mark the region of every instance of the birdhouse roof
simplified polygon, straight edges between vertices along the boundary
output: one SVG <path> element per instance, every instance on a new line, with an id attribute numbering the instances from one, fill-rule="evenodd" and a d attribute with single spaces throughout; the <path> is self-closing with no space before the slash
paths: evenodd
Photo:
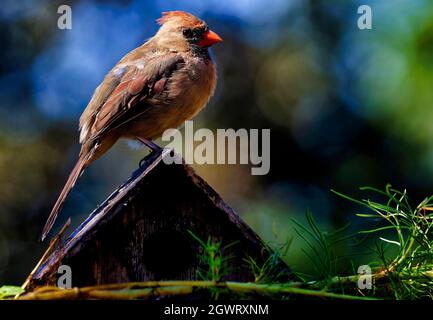
<path id="1" fill-rule="evenodd" d="M 102 204 L 98 206 L 78 228 L 61 244 L 54 249 L 33 274 L 31 282 L 44 282 L 45 278 L 55 273 L 64 258 L 74 256 L 92 240 L 101 225 L 110 224 L 111 220 L 122 212 L 122 206 L 126 207 L 135 201 L 146 201 L 146 199 L 136 199 L 139 187 L 148 181 L 150 173 L 160 170 L 177 170 L 177 175 L 189 180 L 202 196 L 206 197 L 217 210 L 219 215 L 218 219 L 222 219 L 238 230 L 238 237 L 247 242 L 249 247 L 253 247 L 255 252 L 262 252 L 269 249 L 258 236 L 212 188 L 199 176 L 195 172 L 192 167 L 184 163 L 168 165 L 162 160 L 171 154 L 174 150 L 165 149 L 159 153 L 154 153 L 147 157 L 144 164 L 125 182 L 112 193 Z M 168 183 L 175 183 L 175 181 L 171 181 Z"/>

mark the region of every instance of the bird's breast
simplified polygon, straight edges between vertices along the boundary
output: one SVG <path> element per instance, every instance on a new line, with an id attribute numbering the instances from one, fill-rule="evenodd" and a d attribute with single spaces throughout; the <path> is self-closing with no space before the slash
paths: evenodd
<path id="1" fill-rule="evenodd" d="M 179 95 L 183 96 L 178 100 L 183 104 L 187 114 L 192 113 L 191 117 L 201 110 L 208 102 L 211 97 L 213 96 L 216 85 L 216 71 L 215 64 L 210 60 L 204 61 L 201 59 L 195 63 L 193 68 L 186 68 L 186 73 L 185 80 L 181 75 L 179 86 L 182 87 L 182 80 L 187 84 Z"/>
<path id="2" fill-rule="evenodd" d="M 134 130 L 130 130 L 129 133 L 149 139 L 154 139 L 160 137 L 165 130 L 181 127 L 185 121 L 191 119 L 204 108 L 213 94 L 216 86 L 217 77 L 215 64 L 211 60 L 205 61 L 198 61 L 194 59 L 191 61 L 186 60 L 184 66 L 172 74 L 170 78 L 167 82 L 167 86 L 162 95 L 160 103 L 151 106 L 149 110 L 140 117 L 134 121 Z"/>
<path id="3" fill-rule="evenodd" d="M 168 96 L 168 103 L 166 107 L 168 112 L 167 116 L 171 118 L 169 122 L 173 128 L 180 126 L 183 122 L 192 118 L 205 107 L 209 100 L 213 95 L 215 90 L 217 78 L 215 64 L 210 60 L 204 61 L 201 59 L 192 59 L 192 61 L 186 60 L 185 66 L 178 71 L 174 73 L 167 86 Z"/>

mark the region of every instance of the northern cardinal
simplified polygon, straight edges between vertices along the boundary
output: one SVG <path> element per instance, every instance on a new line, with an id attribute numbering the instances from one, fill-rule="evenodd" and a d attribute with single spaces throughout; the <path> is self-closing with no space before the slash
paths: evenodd
<path id="1" fill-rule="evenodd" d="M 179 127 L 187 120 L 195 116 L 207 103 L 214 92 L 217 80 L 216 67 L 209 54 L 208 47 L 223 40 L 216 33 L 210 30 L 205 22 L 187 12 L 179 11 L 163 12 L 161 18 L 156 21 L 161 25 L 156 35 L 142 45 L 125 55 L 105 77 L 103 81 L 96 89 L 89 103 L 80 118 L 79 124 L 81 149 L 78 160 L 56 202 L 47 220 L 41 238 L 42 242 L 51 229 L 66 198 L 85 168 L 111 148 L 119 138 L 136 139 L 145 144 L 154 151 L 160 148 L 150 140 L 160 137 L 166 129 Z"/>

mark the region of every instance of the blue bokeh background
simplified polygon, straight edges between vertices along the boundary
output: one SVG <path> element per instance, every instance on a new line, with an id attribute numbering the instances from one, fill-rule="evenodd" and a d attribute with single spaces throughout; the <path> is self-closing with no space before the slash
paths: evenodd
<path id="1" fill-rule="evenodd" d="M 333 195 L 330 189 L 359 196 L 358 186 L 369 185 L 381 188 L 387 183 L 408 191 L 418 201 L 433 191 L 433 107 L 433 2 L 426 0 L 362 1 L 240 0 L 236 1 L 222 0 L 95 1 L 3 0 L 0 13 L 0 283 L 20 284 L 46 247 L 36 241 L 51 206 L 76 158 L 79 149 L 77 127 L 79 117 L 96 87 L 111 68 L 123 55 L 153 35 L 158 27 L 155 21 L 163 10 L 185 10 L 203 18 L 225 41 L 212 50 L 220 73 L 216 96 L 196 120 L 195 128 L 271 128 L 271 170 L 268 176 L 251 176 L 249 165 L 219 165 L 195 166 L 196 170 L 223 196 L 265 240 L 283 242 L 289 235 L 295 238 L 286 260 L 295 268 L 308 271 L 309 263 L 301 251 L 303 244 L 293 231 L 290 218 L 302 219 L 306 210 L 311 210 L 322 227 L 331 231 L 350 220 L 356 229 L 361 223 L 353 216 L 354 206 Z M 145 150 L 132 150 L 121 141 L 104 157 L 85 173 L 66 203 L 59 225 L 70 215 L 76 226 L 119 184 L 128 177 L 144 154 Z M 369 4 L 373 11 L 373 30 L 359 30 L 357 9 L 360 4 Z M 63 3 L 72 7 L 72 30 L 57 29 L 58 8 Z M 354 248 L 341 248 L 348 254 Z"/>

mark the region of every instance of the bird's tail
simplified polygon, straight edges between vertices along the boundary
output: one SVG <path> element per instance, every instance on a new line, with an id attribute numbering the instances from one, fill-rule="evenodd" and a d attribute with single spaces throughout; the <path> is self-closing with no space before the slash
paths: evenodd
<path id="1" fill-rule="evenodd" d="M 59 211 L 65 202 L 66 198 L 85 169 L 88 164 L 88 161 L 91 155 L 92 154 L 88 153 L 84 155 L 81 155 L 69 176 L 67 181 L 56 202 L 47 220 L 42 232 L 41 241 L 43 241 L 52 228 L 57 217 Z"/>

